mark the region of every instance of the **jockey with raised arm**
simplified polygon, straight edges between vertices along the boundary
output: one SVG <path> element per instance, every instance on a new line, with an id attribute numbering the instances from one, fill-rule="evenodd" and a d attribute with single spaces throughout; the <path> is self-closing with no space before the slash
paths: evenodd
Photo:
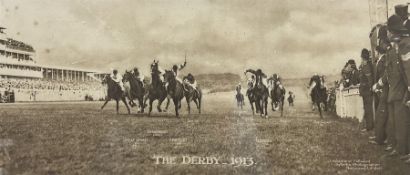
<path id="1" fill-rule="evenodd" d="M 261 69 L 257 69 L 256 71 L 252 69 L 247 69 L 245 72 L 245 74 L 248 73 L 248 72 L 253 74 L 254 76 L 255 74 L 255 83 L 253 87 L 254 88 L 259 85 L 261 85 L 259 84 L 266 85 L 263 82 L 264 79 L 265 81 L 267 77 L 265 73 L 263 73 Z"/>
<path id="2" fill-rule="evenodd" d="M 172 71 L 174 74 L 178 82 L 179 80 L 182 84 L 183 82 L 178 76 L 178 71 L 182 70 L 186 65 L 187 64 L 186 59 L 183 64 L 178 65 L 174 65 L 173 64 Z"/>
<path id="3" fill-rule="evenodd" d="M 111 79 L 119 85 L 122 91 L 124 91 L 125 90 L 124 85 L 122 79 L 122 77 L 119 73 L 118 75 L 118 70 L 114 69 L 111 75 L 110 74 Z"/>

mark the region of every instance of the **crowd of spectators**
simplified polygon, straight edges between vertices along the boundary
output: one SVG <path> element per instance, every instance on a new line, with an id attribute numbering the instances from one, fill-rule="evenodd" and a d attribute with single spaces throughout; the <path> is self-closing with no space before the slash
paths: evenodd
<path id="1" fill-rule="evenodd" d="M 100 82 L 94 81 L 79 82 L 77 81 L 55 81 L 40 79 L 0 79 L 0 89 L 9 90 L 7 91 L 24 89 L 31 90 L 29 89 L 42 90 L 55 90 L 59 91 L 64 90 L 101 90 L 105 88 Z"/>
<path id="2" fill-rule="evenodd" d="M 349 59 L 351 60 L 348 60 L 341 72 L 342 78 L 340 82 L 341 86 L 342 84 L 344 89 L 345 88 L 352 86 L 355 86 L 359 84 L 359 71 L 354 60 L 353 59 Z"/>
<path id="3" fill-rule="evenodd" d="M 8 39 L 8 40 L 6 44 L 7 47 L 9 48 L 21 50 L 30 52 L 34 52 L 34 48 L 33 47 L 29 45 L 24 43 L 24 42 L 19 41 L 9 38 Z"/>

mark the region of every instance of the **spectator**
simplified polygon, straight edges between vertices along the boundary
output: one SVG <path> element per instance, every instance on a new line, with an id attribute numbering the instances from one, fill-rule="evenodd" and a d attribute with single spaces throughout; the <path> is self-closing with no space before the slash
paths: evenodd
<path id="1" fill-rule="evenodd" d="M 360 66 L 360 72 L 359 70 L 360 80 L 359 93 L 363 100 L 364 114 L 364 120 L 366 127 L 363 131 L 370 131 L 374 128 L 373 121 L 373 98 L 371 88 L 373 84 L 373 74 L 371 61 L 369 52 L 367 49 L 363 49 L 361 53 L 362 62 Z"/>
<path id="2" fill-rule="evenodd" d="M 357 67 L 355 61 L 352 59 L 350 59 L 345 65 L 342 71 L 342 77 L 343 85 L 344 87 L 348 87 L 350 86 L 359 84 L 359 76 Z"/>

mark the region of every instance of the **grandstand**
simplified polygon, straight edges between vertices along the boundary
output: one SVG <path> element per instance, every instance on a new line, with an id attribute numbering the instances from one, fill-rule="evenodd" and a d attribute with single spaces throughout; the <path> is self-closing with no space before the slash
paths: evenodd
<path id="1" fill-rule="evenodd" d="M 104 88 L 100 82 L 105 73 L 94 71 L 63 67 L 41 65 L 37 64 L 35 60 L 36 54 L 35 50 L 31 45 L 8 37 L 4 27 L 0 27 L 0 102 L 14 102 L 37 101 L 77 101 L 94 99 L 100 99 L 104 98 Z"/>

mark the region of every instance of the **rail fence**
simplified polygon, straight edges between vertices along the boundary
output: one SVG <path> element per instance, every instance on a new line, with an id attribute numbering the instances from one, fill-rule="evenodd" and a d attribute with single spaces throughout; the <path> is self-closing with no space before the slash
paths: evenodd
<path id="1" fill-rule="evenodd" d="M 3 102 L 36 102 L 57 101 L 92 101 L 104 99 L 107 93 L 103 90 L 34 90 L 20 89 L 16 89 L 8 93 L 0 92 L 2 94 Z M 4 94 L 12 94 L 12 96 L 4 96 Z"/>
<path id="2" fill-rule="evenodd" d="M 336 89 L 336 112 L 339 117 L 344 118 L 355 118 L 359 120 L 360 121 L 362 121 L 364 112 L 363 105 L 362 97 L 359 94 L 359 89 L 356 85 L 352 87 L 341 89 Z"/>

